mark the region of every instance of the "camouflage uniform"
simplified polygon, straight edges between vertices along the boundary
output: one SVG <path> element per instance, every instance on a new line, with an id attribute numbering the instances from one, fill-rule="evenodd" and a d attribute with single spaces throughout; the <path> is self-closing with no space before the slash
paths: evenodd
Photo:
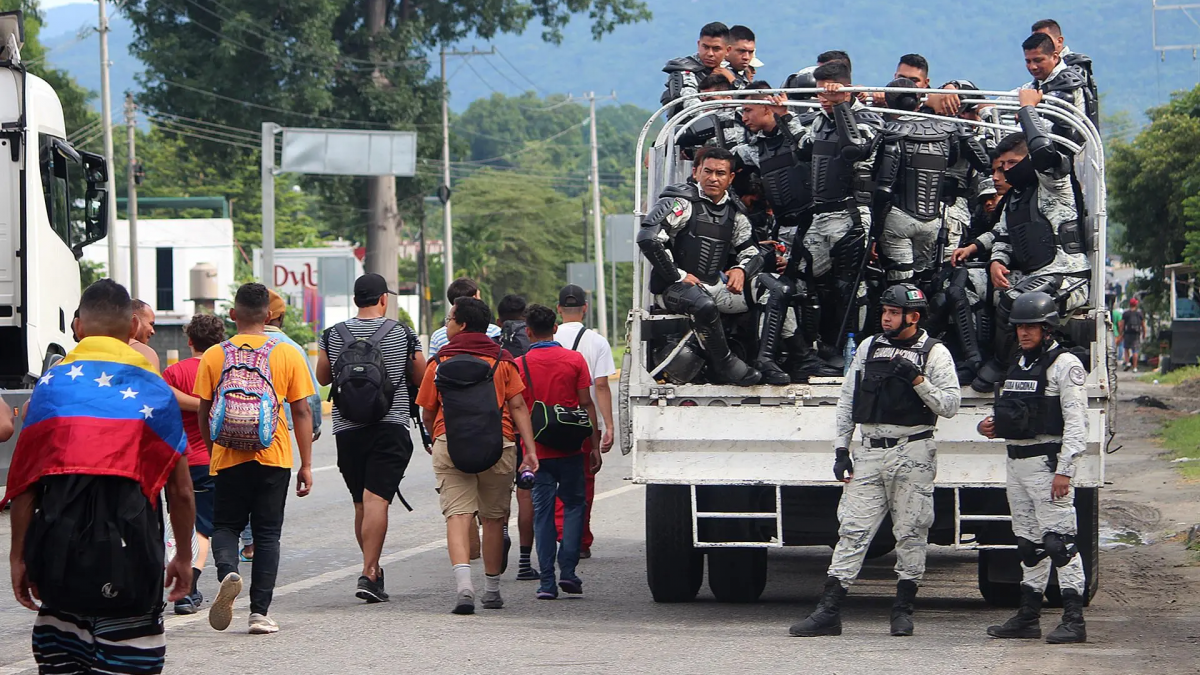
<path id="1" fill-rule="evenodd" d="M 839 541 L 834 551 L 828 573 L 848 588 L 860 571 L 870 543 L 884 518 L 890 512 L 892 516 L 897 558 L 895 569 L 901 580 L 919 581 L 924 573 L 928 531 L 934 520 L 933 494 L 936 471 L 936 446 L 932 439 L 906 441 L 909 436 L 933 431 L 934 426 L 902 426 L 862 423 L 861 432 L 865 443 L 852 449 L 853 480 L 844 487 L 838 510 L 839 524 Z M 938 416 L 952 418 L 959 408 L 961 393 L 952 356 L 944 345 L 936 344 L 930 352 L 923 369 L 925 381 L 913 388 L 926 406 Z M 872 343 L 891 344 L 884 335 L 867 338 L 859 347 L 844 381 L 837 406 L 837 434 L 834 448 L 850 448 L 855 425 L 852 415 L 857 384 Z M 872 447 L 868 439 L 898 439 L 893 447 Z M 930 338 L 922 330 L 913 346 L 919 346 Z"/>
<path id="2" fill-rule="evenodd" d="M 1071 353 L 1061 353 L 1051 365 L 1047 373 L 1046 396 L 1059 398 L 1065 430 L 1061 436 L 1039 435 L 1031 439 L 1007 441 L 1008 445 L 1015 447 L 1052 443 L 1061 445 L 1057 458 L 1037 457 L 1007 460 L 1007 493 L 1014 535 L 1035 543 L 1040 548 L 1046 533 L 1073 536 L 1078 532 L 1073 487 L 1069 489 L 1067 495 L 1058 499 L 1051 499 L 1051 485 L 1055 474 L 1074 477 L 1076 460 L 1086 449 L 1087 413 L 1087 399 L 1084 385 L 1086 374 L 1079 359 Z M 1073 589 L 1083 595 L 1085 586 L 1084 568 L 1080 556 L 1076 553 L 1065 566 L 1058 568 L 1059 587 Z M 1022 563 L 1023 583 L 1038 591 L 1045 591 L 1053 563 L 1047 556 L 1031 567 Z M 1024 370 L 1032 365 L 1023 354 L 1017 364 Z"/>

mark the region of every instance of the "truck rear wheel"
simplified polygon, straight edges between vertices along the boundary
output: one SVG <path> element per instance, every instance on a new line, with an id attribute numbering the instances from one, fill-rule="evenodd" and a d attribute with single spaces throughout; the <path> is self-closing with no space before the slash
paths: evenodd
<path id="1" fill-rule="evenodd" d="M 709 587 L 718 601 L 734 603 L 748 603 L 757 601 L 765 589 L 767 574 L 767 550 L 763 548 L 720 548 L 709 551 Z"/>
<path id="2" fill-rule="evenodd" d="M 690 491 L 688 486 L 666 485 L 646 485 L 646 549 L 647 579 L 654 601 L 662 603 L 688 602 L 694 600 L 703 581 L 704 559 L 703 552 L 693 546 Z"/>

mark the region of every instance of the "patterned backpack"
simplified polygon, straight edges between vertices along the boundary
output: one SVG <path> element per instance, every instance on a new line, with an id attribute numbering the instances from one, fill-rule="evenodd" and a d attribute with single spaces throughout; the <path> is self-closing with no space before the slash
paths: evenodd
<path id="1" fill-rule="evenodd" d="M 221 345 L 225 355 L 223 370 L 216 388 L 216 395 L 210 413 L 210 429 L 213 442 L 232 450 L 258 451 L 269 447 L 274 435 L 278 419 L 279 401 L 273 384 L 269 359 L 271 351 L 281 342 L 276 338 L 270 338 L 258 350 L 245 345 L 237 346 L 231 341 L 225 341 Z"/>

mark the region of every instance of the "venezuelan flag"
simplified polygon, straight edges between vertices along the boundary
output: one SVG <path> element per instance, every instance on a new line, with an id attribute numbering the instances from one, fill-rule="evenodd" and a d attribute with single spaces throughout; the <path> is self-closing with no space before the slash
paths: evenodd
<path id="1" fill-rule="evenodd" d="M 122 476 L 138 481 L 153 505 L 176 463 L 186 453 L 186 438 L 179 409 L 172 390 L 143 357 L 125 343 L 109 337 L 87 337 L 67 357 L 40 377 L 26 409 L 25 421 L 14 451 L 2 506 L 47 475 L 76 474 Z"/>

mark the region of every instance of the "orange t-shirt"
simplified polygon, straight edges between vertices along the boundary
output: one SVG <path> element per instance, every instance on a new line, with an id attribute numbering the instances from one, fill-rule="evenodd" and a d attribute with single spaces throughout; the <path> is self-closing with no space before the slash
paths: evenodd
<path id="1" fill-rule="evenodd" d="M 214 443 L 210 465 L 210 473 L 215 476 L 218 471 L 249 461 L 256 461 L 265 466 L 289 468 L 293 466 L 292 449 L 284 406 L 293 401 L 304 401 L 315 393 L 307 363 L 298 351 L 281 342 L 271 352 L 269 360 L 272 380 L 280 405 L 277 412 L 277 422 L 270 447 L 257 451 L 233 450 Z M 221 345 L 217 344 L 207 350 L 201 358 L 193 393 L 202 399 L 213 401 L 224 367 L 224 352 Z M 256 349 L 264 346 L 269 336 L 237 334 L 231 341 L 237 345 L 245 344 Z"/>
<path id="2" fill-rule="evenodd" d="M 521 394 L 526 387 L 514 363 L 504 362 L 496 369 L 493 380 L 497 396 L 497 403 L 502 412 L 503 436 L 510 441 L 516 441 L 515 427 L 506 405 L 508 400 Z M 435 438 L 446 434 L 445 425 L 441 403 L 441 397 L 436 388 L 435 381 L 437 362 L 430 362 L 426 369 L 416 402 L 422 408 L 436 411 L 435 425 L 432 434 Z M 479 356 L 490 365 L 495 364 L 495 359 Z"/>

